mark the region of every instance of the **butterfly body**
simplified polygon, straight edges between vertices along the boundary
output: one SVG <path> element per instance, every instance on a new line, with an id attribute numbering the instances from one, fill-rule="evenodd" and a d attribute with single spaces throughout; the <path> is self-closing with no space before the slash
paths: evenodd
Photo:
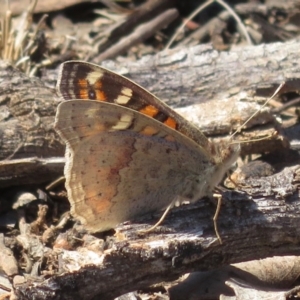
<path id="1" fill-rule="evenodd" d="M 200 131 L 151 94 L 127 79 L 96 66 L 76 61 L 63 64 L 58 83 L 59 94 L 66 100 L 59 105 L 54 126 L 66 144 L 66 164 L 65 168 L 66 186 L 71 206 L 71 213 L 80 220 L 91 231 L 102 231 L 113 228 L 118 224 L 149 212 L 160 210 L 185 200 L 193 202 L 205 196 L 210 196 L 214 187 L 219 183 L 226 171 L 237 158 L 239 153 L 239 145 L 211 144 Z"/>

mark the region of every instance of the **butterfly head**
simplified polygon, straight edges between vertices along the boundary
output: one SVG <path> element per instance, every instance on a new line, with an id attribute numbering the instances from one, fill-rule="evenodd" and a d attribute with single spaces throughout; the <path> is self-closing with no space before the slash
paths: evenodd
<path id="1" fill-rule="evenodd" d="M 212 189 L 220 183 L 220 182 L 223 178 L 225 174 L 230 168 L 237 160 L 240 153 L 240 144 L 238 143 L 231 142 L 225 141 L 221 141 L 223 142 L 216 143 L 212 143 L 211 146 L 211 153 L 215 160 L 215 170 L 214 174 L 210 183 L 210 185 Z"/>

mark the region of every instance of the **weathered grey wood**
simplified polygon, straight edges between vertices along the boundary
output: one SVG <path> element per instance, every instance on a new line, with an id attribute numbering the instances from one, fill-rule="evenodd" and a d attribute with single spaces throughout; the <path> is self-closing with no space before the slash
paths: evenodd
<path id="1" fill-rule="evenodd" d="M 238 48 L 229 52 L 217 52 L 209 46 L 201 46 L 169 52 L 153 57 L 146 57 L 138 62 L 125 63 L 120 66 L 113 62 L 106 62 L 102 64 L 121 73 L 125 70 L 128 76 L 163 99 L 172 105 L 185 106 L 193 103 L 197 105 L 197 109 L 193 107 L 184 114 L 189 118 L 194 121 L 201 127 L 201 123 L 205 122 L 204 133 L 211 135 L 219 134 L 226 135 L 240 125 L 257 105 L 253 102 L 256 90 L 265 86 L 276 86 L 284 80 L 294 78 L 298 81 L 300 77 L 299 68 L 298 51 L 300 42 L 294 42 L 270 44 L 261 46 Z M 36 78 L 30 78 L 0 61 L 0 156 L 0 160 L 25 158 L 63 156 L 64 147 L 52 127 L 56 108 L 58 101 L 54 90 L 55 74 L 49 72 L 47 77 L 40 80 Z M 251 108 L 247 108 L 238 115 L 229 110 L 225 115 L 227 121 L 218 117 L 223 113 L 231 100 L 236 108 L 245 101 L 252 104 Z M 218 110 L 213 114 L 207 114 L 207 108 L 202 108 L 203 103 L 212 100 L 216 101 Z M 8 182 L 0 167 L 0 182 L 6 180 L 3 185 L 22 184 L 22 178 L 27 176 L 20 174 L 18 181 Z M 271 120 L 270 112 L 258 116 L 252 125 L 265 123 L 266 119 Z M 41 182 L 42 177 L 32 175 L 32 182 Z M 57 171 L 53 174 L 49 173 L 46 180 L 53 179 L 57 176 Z M 273 143 L 270 148 L 266 147 L 266 151 L 274 148 Z M 12 178 L 13 174 L 9 174 L 8 178 Z M 266 98 L 258 97 L 260 101 Z M 200 115 L 205 116 L 202 121 Z M 63 166 L 59 166 L 59 173 Z M 272 94 L 272 88 L 268 95 Z M 199 110 L 199 114 L 193 115 Z M 242 119 L 237 120 L 237 116 Z"/>
<path id="2" fill-rule="evenodd" d="M 137 236 L 137 230 L 144 228 L 147 219 L 143 218 L 142 225 L 137 221 L 129 225 L 120 226 L 115 237 L 109 237 L 110 243 L 98 247 L 98 251 L 89 251 L 87 245 L 75 251 L 53 250 L 59 257 L 61 274 L 40 282 L 36 281 L 16 287 L 20 299 L 33 299 L 34 295 L 38 299 L 110 299 L 130 291 L 139 289 L 163 281 L 173 280 L 185 273 L 197 270 L 209 270 L 233 263 L 262 258 L 274 255 L 295 255 L 299 253 L 300 231 L 299 182 L 299 166 L 295 166 L 269 177 L 249 180 L 245 183 L 247 187 L 245 191 L 238 191 L 224 194 L 223 204 L 218 224 L 223 243 L 221 246 L 215 235 L 211 218 L 214 213 L 214 207 L 207 201 L 203 200 L 194 205 L 187 206 L 173 210 L 164 223 L 157 231 L 146 236 Z M 153 224 L 160 214 L 158 214 L 152 219 L 148 219 L 149 224 Z"/>
<path id="3" fill-rule="evenodd" d="M 228 51 L 218 52 L 209 45 L 201 45 L 193 47 L 173 50 L 160 53 L 156 56 L 147 56 L 136 62 L 124 62 L 120 65 L 112 61 L 103 62 L 102 65 L 125 75 L 151 91 L 169 104 L 177 106 L 185 106 L 189 104 L 201 103 L 215 99 L 221 101 L 230 97 L 235 96 L 241 99 L 255 96 L 256 90 L 278 84 L 291 78 L 299 79 L 300 73 L 300 64 L 298 56 L 300 40 L 294 40 L 284 43 L 277 43 L 254 46 L 237 47 Z"/>
<path id="4" fill-rule="evenodd" d="M 11 67 L 4 62 L 0 61 L 0 158 L 1 162 L 0 167 L 0 188 L 5 186 L 45 182 L 55 179 L 58 173 L 62 172 L 63 167 L 62 163 L 56 165 L 58 168 L 51 166 L 47 167 L 47 158 L 57 157 L 58 156 L 62 157 L 64 152 L 64 146 L 53 129 L 53 125 L 56 108 L 58 103 L 54 89 L 47 87 L 41 79 L 31 78 Z M 41 170 L 31 167 L 35 164 L 39 164 Z M 37 163 L 40 159 L 45 161 Z M 21 165 L 20 159 L 24 160 Z M 26 163 L 29 167 L 27 170 Z M 44 172 L 40 171 L 44 168 Z M 27 163 L 24 162 L 28 159 Z"/>
<path id="5" fill-rule="evenodd" d="M 82 269 L 75 272 L 67 272 L 74 268 L 71 258 L 74 253 L 61 250 L 64 256 L 60 258 L 62 274 L 33 286 L 26 284 L 18 288 L 21 299 L 32 299 L 34 294 L 43 299 L 90 299 L 97 296 L 103 299 L 108 299 L 132 290 L 165 280 L 171 280 L 186 272 L 214 268 L 220 265 L 283 253 L 293 254 L 297 253 L 298 233 L 298 193 L 296 189 L 298 178 L 292 186 L 294 170 L 282 174 L 272 187 L 266 187 L 271 181 L 267 180 L 257 192 L 249 200 L 249 193 L 234 193 L 227 196 L 230 200 L 222 210 L 219 226 L 224 243 L 221 247 L 215 236 L 211 220 L 215 208 L 205 201 L 179 209 L 167 218 L 161 233 L 152 234 L 148 237 L 137 237 L 136 230 L 142 227 L 136 225 L 120 228 L 119 238 L 123 236 L 123 241 L 111 241 L 114 246 L 99 256 L 104 262 L 93 267 L 87 266 L 83 258 L 89 258 L 84 249 L 80 260 Z M 249 100 L 257 88 L 266 83 L 270 85 L 279 83 L 289 74 L 291 78 L 299 78 L 296 56 L 296 48 L 300 43 L 276 44 L 236 50 L 229 53 L 218 53 L 206 46 L 202 52 L 199 47 L 183 50 L 175 55 L 168 54 L 161 58 L 143 59 L 139 64 L 140 72 L 136 63 L 126 66 L 132 77 L 138 76 L 137 81 L 147 88 L 152 86 L 155 90 L 155 94 L 181 104 L 198 103 L 205 100 L 225 101 L 229 96 L 239 103 L 240 98 Z M 2 61 L 0 70 L 1 136 L 1 158 L 7 160 L 11 166 L 22 158 L 39 162 L 43 159 L 63 155 L 63 147 L 52 127 L 56 106 L 58 102 L 53 88 L 49 88 L 45 85 L 54 86 L 53 75 L 50 80 L 30 79 L 7 66 Z M 233 129 L 242 123 L 234 117 L 233 122 L 221 120 L 222 126 L 216 126 L 215 114 L 219 121 L 218 111 L 210 116 L 212 125 L 205 123 L 206 130 L 212 134 L 216 131 L 224 136 L 231 126 L 224 127 L 223 124 L 233 124 Z M 158 214 L 152 219 L 142 219 L 140 223 L 153 223 L 159 218 Z M 2 161 L 2 176 L 7 174 L 7 165 Z M 267 64 L 274 65 L 273 60 L 277 61 L 278 68 L 266 68 Z M 261 115 L 267 116 L 270 123 L 274 120 L 268 111 Z M 188 116 L 196 111 L 195 106 L 189 111 L 185 112 Z M 249 56 L 247 60 L 238 61 L 237 57 Z M 265 123 L 265 119 L 257 118 L 257 123 Z M 95 255 L 87 264 L 95 263 Z M 198 89 L 193 86 L 202 86 L 201 95 Z M 31 174 L 26 173 L 26 185 Z M 106 66 L 113 66 L 111 62 L 106 62 Z M 217 104 L 223 113 L 225 108 Z M 231 80 L 224 81 L 224 75 Z M 164 97 L 166 92 L 171 97 Z M 151 63 L 156 62 L 155 69 Z M 208 119 L 207 111 L 203 110 Z M 197 110 L 202 111 L 200 105 Z"/>

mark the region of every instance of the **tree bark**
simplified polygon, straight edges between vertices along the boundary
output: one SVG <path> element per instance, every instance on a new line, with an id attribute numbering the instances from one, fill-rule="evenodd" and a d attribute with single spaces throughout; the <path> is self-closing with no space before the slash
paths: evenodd
<path id="1" fill-rule="evenodd" d="M 215 208 L 206 200 L 200 201 L 194 205 L 187 205 L 173 210 L 166 219 L 161 227 L 154 232 L 145 236 L 138 235 L 137 231 L 144 228 L 146 223 L 150 224 L 159 218 L 159 213 L 151 219 L 145 218 L 127 225 L 119 226 L 114 237 L 106 237 L 106 243 L 112 243 L 107 249 L 99 247 L 91 252 L 86 244 L 75 252 L 60 249 L 55 251 L 59 261 L 61 273 L 41 282 L 27 283 L 17 288 L 17 293 L 20 299 L 33 299 L 34 295 L 38 299 L 113 299 L 118 296 L 131 291 L 140 289 L 159 282 L 173 280 L 188 272 L 210 270 L 229 264 L 257 259 L 275 255 L 295 255 L 299 253 L 300 236 L 299 231 L 300 226 L 299 189 L 300 177 L 299 166 L 286 168 L 281 172 L 270 177 L 248 180 L 246 189 L 234 191 L 228 191 L 223 194 L 223 204 L 218 221 L 218 227 L 224 244 L 220 245 L 213 228 L 212 218 Z"/>
<path id="2" fill-rule="evenodd" d="M 214 231 L 212 219 L 215 208 L 206 200 L 172 210 L 160 228 L 146 236 L 137 235 L 137 230 L 144 228 L 145 224 L 153 224 L 158 220 L 160 213 L 118 227 L 114 236 L 110 234 L 100 235 L 101 245 L 91 251 L 85 242 L 75 251 L 45 249 L 45 257 L 50 258 L 44 267 L 51 269 L 53 258 L 58 267 L 53 274 L 16 286 L 16 293 L 21 299 L 112 299 L 117 296 L 158 282 L 172 280 L 187 272 L 213 269 L 223 265 L 275 255 L 298 254 L 299 233 L 299 160 L 296 152 L 294 160 L 290 160 L 286 169 L 283 161 L 281 172 L 267 178 L 249 179 L 235 191 L 222 192 L 223 204 L 217 225 L 224 243 L 220 245 Z M 280 92 L 295 91 L 300 77 L 298 57 L 300 42 L 294 41 L 285 44 L 279 43 L 253 47 L 247 47 L 220 53 L 208 46 L 196 47 L 145 58 L 138 62 L 128 64 L 123 68 L 112 62 L 106 62 L 102 65 L 118 71 L 125 69 L 128 76 L 163 99 L 171 99 L 167 103 L 178 106 L 194 105 L 190 111 L 184 111 L 191 119 L 195 119 L 192 113 L 203 112 L 206 131 L 211 135 L 225 135 L 239 127 L 257 106 L 256 99 L 267 99 L 282 81 L 286 80 L 289 84 Z M 33 183 L 48 182 L 62 174 L 63 160 L 57 162 L 53 158 L 63 156 L 64 146 L 53 129 L 52 125 L 58 100 L 54 90 L 54 79 L 50 72 L 44 79 L 29 78 L 1 62 L 0 67 L 0 143 L 0 187 Z M 275 152 L 275 160 L 286 151 L 290 157 L 287 135 L 291 141 L 294 135 L 287 133 L 273 117 L 271 109 L 265 109 L 248 126 L 256 126 L 257 133 L 266 126 L 273 132 L 279 132 L 268 147 L 266 142 L 252 152 Z M 235 101 L 233 107 L 237 109 L 236 113 L 226 109 L 231 101 Z M 250 104 L 245 113 L 236 108 L 245 106 L 243 100 Z M 33 163 L 32 171 L 26 172 L 26 165 L 29 161 Z M 46 171 L 39 168 L 52 161 Z M 268 92 L 263 97 L 255 94 L 263 91 Z M 211 110 L 212 105 L 220 110 Z M 21 159 L 23 168 L 18 168 Z M 45 178 L 38 172 L 45 172 Z M 226 116 L 220 120 L 221 113 Z"/>
<path id="3" fill-rule="evenodd" d="M 147 57 L 138 62 L 132 62 L 121 67 L 110 61 L 104 62 L 103 66 L 121 72 L 125 70 L 127 76 L 152 92 L 163 100 L 168 99 L 167 104 L 178 106 L 190 106 L 177 110 L 201 128 L 207 136 L 226 135 L 239 127 L 258 107 L 256 101 L 262 101 L 269 97 L 280 83 L 288 81 L 282 92 L 298 90 L 300 76 L 298 58 L 299 41 L 284 43 L 279 43 L 253 47 L 246 47 L 227 52 L 218 52 L 207 46 L 201 46 L 164 53 L 154 57 Z M 5 62 L 0 62 L 0 107 L 1 111 L 0 130 L 1 143 L 0 152 L 0 187 L 23 184 L 49 182 L 62 173 L 63 161 L 54 165 L 39 159 L 63 156 L 64 146 L 53 129 L 53 125 L 56 107 L 59 102 L 54 89 L 56 72 L 49 72 L 42 79 L 30 78 L 9 66 Z M 269 110 L 265 109 L 249 122 L 248 127 L 273 122 L 273 131 L 281 131 Z M 260 152 L 265 146 L 265 152 L 284 147 L 286 142 L 281 135 L 272 139 L 270 145 L 266 146 L 267 138 L 255 153 Z M 40 164 L 46 168 L 45 177 L 41 176 L 38 171 Z M 28 172 L 23 172 L 27 165 L 32 169 L 32 178 L 28 177 Z M 265 92 L 265 96 L 256 96 L 258 92 Z M 258 129 L 253 135 L 260 134 Z M 272 131 L 265 135 L 272 136 Z M 17 168 L 21 164 L 23 168 Z M 248 103 L 245 107 L 244 101 Z M 247 143 L 242 145 L 248 147 Z"/>

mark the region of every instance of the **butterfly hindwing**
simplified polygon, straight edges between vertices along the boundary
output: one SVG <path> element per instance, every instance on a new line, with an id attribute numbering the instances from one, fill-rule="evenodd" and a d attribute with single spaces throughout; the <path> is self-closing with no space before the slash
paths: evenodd
<path id="1" fill-rule="evenodd" d="M 195 142 L 167 126 L 133 110 L 109 103 L 90 101 L 75 100 L 63 102 L 59 105 L 55 125 L 56 129 L 67 145 L 66 158 L 67 162 L 65 168 L 66 183 L 72 214 L 79 218 L 92 231 L 101 231 L 112 228 L 119 223 L 151 211 L 155 211 L 166 207 L 177 197 L 194 200 L 204 195 L 208 187 L 206 182 L 199 183 L 199 176 L 203 176 L 204 172 L 213 171 L 213 163 Z"/>

